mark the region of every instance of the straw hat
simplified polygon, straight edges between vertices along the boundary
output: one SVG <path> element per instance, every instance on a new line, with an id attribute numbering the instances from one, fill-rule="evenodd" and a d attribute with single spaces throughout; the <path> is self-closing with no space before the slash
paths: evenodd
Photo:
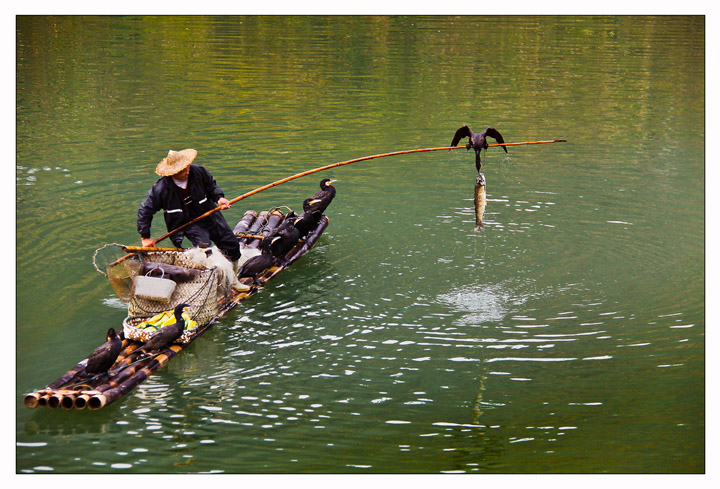
<path id="1" fill-rule="evenodd" d="M 169 150 L 168 155 L 157 165 L 156 172 L 159 176 L 172 176 L 183 170 L 190 165 L 197 155 L 197 151 L 193 149 L 187 149 L 180 151 Z"/>

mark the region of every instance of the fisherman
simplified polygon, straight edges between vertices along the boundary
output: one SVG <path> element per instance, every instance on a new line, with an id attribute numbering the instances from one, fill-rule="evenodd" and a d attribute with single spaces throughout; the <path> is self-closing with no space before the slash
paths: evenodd
<path id="1" fill-rule="evenodd" d="M 195 218 L 219 206 L 223 209 L 231 208 L 229 202 L 211 174 L 203 166 L 191 164 L 197 155 L 197 151 L 193 149 L 186 149 L 181 151 L 169 151 L 168 155 L 157 165 L 156 173 L 161 177 L 148 192 L 148 196 L 141 204 L 138 211 L 137 228 L 141 238 L 142 246 L 153 247 L 156 243 L 151 237 L 151 222 L 155 213 L 163 208 L 165 221 L 168 231 L 173 230 Z M 203 219 L 174 234 L 170 238 L 176 247 L 181 247 L 183 237 L 187 237 L 193 245 L 208 244 L 212 241 L 233 264 L 237 269 L 237 261 L 241 255 L 238 239 L 220 212 L 214 212 Z"/>

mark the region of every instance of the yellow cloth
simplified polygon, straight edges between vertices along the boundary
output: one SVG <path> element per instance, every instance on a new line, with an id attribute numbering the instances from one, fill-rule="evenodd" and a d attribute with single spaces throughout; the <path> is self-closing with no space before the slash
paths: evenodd
<path id="1" fill-rule="evenodd" d="M 167 326 L 175 323 L 176 321 L 174 314 L 174 310 L 170 310 L 159 313 L 148 320 L 137 325 L 135 329 L 150 330 L 158 330 L 165 326 Z M 184 331 L 193 329 L 197 326 L 197 322 L 191 319 L 190 315 L 186 311 L 181 315 L 185 321 Z"/>

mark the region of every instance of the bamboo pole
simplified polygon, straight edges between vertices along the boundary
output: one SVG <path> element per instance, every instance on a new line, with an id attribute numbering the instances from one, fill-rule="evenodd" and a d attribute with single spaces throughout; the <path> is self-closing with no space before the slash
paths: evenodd
<path id="1" fill-rule="evenodd" d="M 488 147 L 507 146 L 529 145 L 540 144 L 554 143 L 561 142 L 568 142 L 564 139 L 552 139 L 554 140 L 534 141 L 527 142 L 505 143 L 498 143 L 488 144 Z M 459 147 L 452 147 L 448 149 L 455 149 Z"/>
<path id="2" fill-rule="evenodd" d="M 122 249 L 127 252 L 137 253 L 138 252 L 152 252 L 185 251 L 181 248 L 162 248 L 154 247 L 132 246 L 123 246 Z"/>
<path id="3" fill-rule="evenodd" d="M 417 153 L 446 150 L 462 149 L 466 146 L 452 146 L 450 147 L 424 148 L 420 149 L 406 150 L 367 156 L 331 164 L 302 172 L 282 179 L 260 187 L 241 195 L 229 201 L 229 204 L 233 204 L 248 197 L 278 185 L 315 173 L 337 167 L 354 163 L 378 158 Z M 217 207 L 168 232 L 153 241 L 157 243 L 222 209 L 221 205 Z M 556 139 L 552 140 L 509 143 L 499 143 L 489 144 L 488 147 L 503 146 L 511 146 L 554 143 L 568 141 L 563 139 Z M 108 265 L 114 266 L 132 256 L 131 252 Z"/>

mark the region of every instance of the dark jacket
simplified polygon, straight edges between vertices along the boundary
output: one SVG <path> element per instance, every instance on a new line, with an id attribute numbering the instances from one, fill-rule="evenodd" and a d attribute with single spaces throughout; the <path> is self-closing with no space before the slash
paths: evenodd
<path id="1" fill-rule="evenodd" d="M 217 200 L 225 195 L 209 172 L 202 166 L 191 164 L 188 182 L 188 187 L 192 196 L 192 203 L 189 208 L 183 202 L 171 177 L 163 177 L 158 180 L 149 191 L 147 197 L 141 204 L 138 211 L 137 229 L 142 238 L 150 238 L 153 215 L 161 209 L 164 209 L 164 218 L 168 231 L 175 229 L 181 225 L 198 216 L 217 207 Z"/>

